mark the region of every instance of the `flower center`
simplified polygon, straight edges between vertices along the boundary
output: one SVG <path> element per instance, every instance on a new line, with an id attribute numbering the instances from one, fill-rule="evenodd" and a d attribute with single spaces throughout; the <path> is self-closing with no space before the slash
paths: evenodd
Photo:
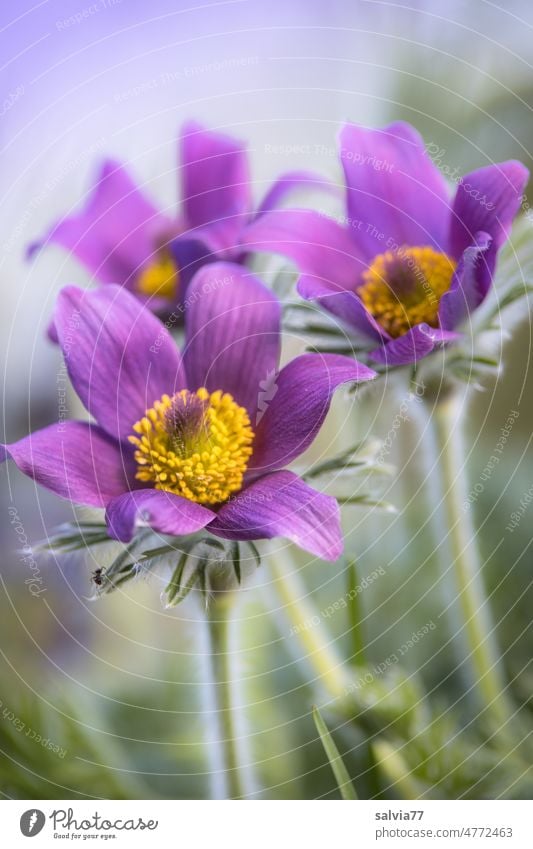
<path id="1" fill-rule="evenodd" d="M 201 504 L 216 504 L 226 501 L 231 494 L 241 489 L 243 479 L 252 451 L 251 445 L 254 435 L 247 411 L 236 403 L 231 395 L 220 391 L 210 393 L 203 387 L 194 392 L 182 390 L 173 396 L 163 395 L 132 428 L 136 433 L 128 438 L 136 446 L 135 457 L 138 467 L 136 479 L 153 484 L 156 489 L 169 491 Z"/>
<path id="2" fill-rule="evenodd" d="M 138 277 L 137 282 L 137 290 L 142 294 L 149 296 L 156 296 L 169 299 L 170 300 L 174 299 L 177 293 L 179 282 L 179 270 L 169 251 L 165 249 L 161 249 L 158 253 L 157 258 L 152 262 L 143 268 Z"/>
<path id="3" fill-rule="evenodd" d="M 445 254 L 437 252 L 430 247 L 407 247 L 403 246 L 396 251 L 388 251 L 377 256 L 369 268 L 363 274 L 363 283 L 356 291 L 366 307 L 384 329 L 393 337 L 401 336 L 418 323 L 425 322 L 434 327 L 438 327 L 438 310 L 440 298 L 449 289 L 456 266 L 455 261 Z"/>

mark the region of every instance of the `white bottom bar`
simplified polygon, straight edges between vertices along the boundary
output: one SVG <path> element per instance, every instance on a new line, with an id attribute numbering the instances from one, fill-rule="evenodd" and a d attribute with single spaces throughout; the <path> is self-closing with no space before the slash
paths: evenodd
<path id="1" fill-rule="evenodd" d="M 533 848 L 532 805 L 527 801 L 438 801 L 424 802 L 260 801 L 236 802 L 204 801 L 151 801 L 4 801 L 0 807 L 1 845 L 7 849 L 22 846 L 48 847 L 74 844 L 104 846 L 144 846 L 231 847 L 235 849 L 282 849 L 293 846 L 309 849 L 339 846 L 361 849 L 369 847 L 408 847 L 414 849 L 479 846 L 529 849 Z M 34 836 L 35 844 L 29 842 Z"/>

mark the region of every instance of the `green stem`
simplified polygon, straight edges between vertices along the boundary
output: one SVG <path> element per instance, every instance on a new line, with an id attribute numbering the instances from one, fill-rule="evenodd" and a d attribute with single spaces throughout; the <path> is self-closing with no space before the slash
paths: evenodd
<path id="1" fill-rule="evenodd" d="M 499 726 L 508 722 L 512 712 L 505 694 L 505 683 L 494 638 L 490 611 L 483 584 L 482 569 L 471 512 L 466 507 L 468 492 L 465 474 L 465 456 L 463 442 L 462 411 L 463 395 L 452 394 L 437 403 L 433 409 L 433 418 L 442 476 L 443 497 L 457 591 L 464 624 L 464 635 L 468 645 L 473 676 L 472 685 L 480 703 L 486 707 L 487 715 Z"/>
<path id="2" fill-rule="evenodd" d="M 237 799 L 244 795 L 240 768 L 235 725 L 235 707 L 233 701 L 231 659 L 229 640 L 234 597 L 230 592 L 217 593 L 210 601 L 207 616 L 211 661 L 213 695 L 217 721 L 217 738 L 211 745 L 219 744 L 220 748 L 218 761 L 223 771 L 224 785 L 224 798 Z"/>
<path id="3" fill-rule="evenodd" d="M 285 617 L 291 624 L 291 635 L 296 636 L 305 653 L 305 659 L 316 675 L 310 686 L 324 690 L 328 697 L 369 735 L 369 740 L 376 741 L 379 726 L 392 724 L 395 716 L 401 717 L 407 713 L 405 701 L 401 694 L 396 697 L 382 694 L 377 698 L 365 699 L 365 687 L 354 691 L 353 684 L 357 676 L 355 668 L 338 655 L 332 639 L 323 624 L 319 612 L 310 600 L 305 586 L 294 569 L 294 565 L 286 554 L 277 553 L 269 558 L 269 566 L 274 579 L 274 587 L 282 606 Z M 399 749 L 394 761 L 405 777 L 410 771 Z"/>
<path id="4" fill-rule="evenodd" d="M 332 700 L 344 700 L 353 680 L 353 672 L 337 653 L 331 638 L 324 628 L 317 610 L 307 597 L 307 591 L 287 557 L 278 553 L 269 558 L 270 570 L 275 579 L 275 588 L 279 598 L 283 605 L 283 612 L 292 625 L 291 633 L 298 637 L 300 643 L 305 651 L 306 659 L 316 674 L 317 684 L 323 688 Z"/>

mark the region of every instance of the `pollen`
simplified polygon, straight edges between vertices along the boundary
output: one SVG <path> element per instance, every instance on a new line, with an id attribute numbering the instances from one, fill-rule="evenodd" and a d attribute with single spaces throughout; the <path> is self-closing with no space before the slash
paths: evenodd
<path id="1" fill-rule="evenodd" d="M 149 296 L 155 296 L 169 299 L 170 300 L 174 299 L 177 293 L 179 284 L 179 269 L 168 250 L 161 249 L 155 260 L 142 269 L 137 280 L 137 291 L 142 294 Z"/>
<path id="2" fill-rule="evenodd" d="M 134 434 L 128 438 L 135 447 L 135 458 L 138 467 L 136 479 L 151 484 L 157 489 L 171 492 L 201 504 L 220 504 L 241 489 L 244 475 L 252 452 L 253 431 L 247 411 L 236 403 L 230 394 L 217 391 L 210 393 L 203 387 L 194 392 L 182 390 L 173 396 L 163 395 L 133 427 Z"/>
<path id="3" fill-rule="evenodd" d="M 415 325 L 424 322 L 433 327 L 438 327 L 438 311 L 440 299 L 450 287 L 456 264 L 449 256 L 427 247 L 404 247 L 378 255 L 370 266 L 363 274 L 363 281 L 357 292 L 365 306 L 383 328 L 394 338 L 402 335 Z"/>

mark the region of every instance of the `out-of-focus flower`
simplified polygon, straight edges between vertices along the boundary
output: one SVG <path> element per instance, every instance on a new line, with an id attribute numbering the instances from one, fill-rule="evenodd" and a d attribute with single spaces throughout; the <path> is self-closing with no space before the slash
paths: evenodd
<path id="1" fill-rule="evenodd" d="M 377 362 L 398 365 L 414 362 L 429 354 L 435 347 L 459 338 L 458 330 L 485 298 L 491 286 L 499 249 L 506 240 L 520 204 L 529 171 L 518 161 L 509 161 L 481 168 L 460 179 L 453 199 L 443 176 L 429 158 L 419 133 L 407 123 L 397 122 L 382 130 L 370 130 L 346 124 L 340 133 L 340 156 L 346 180 L 346 216 L 339 222 L 312 210 L 274 210 L 249 226 L 243 240 L 250 249 L 282 253 L 294 261 L 301 272 L 297 288 L 302 296 L 317 303 L 376 345 L 370 356 Z"/>
<path id="2" fill-rule="evenodd" d="M 204 528 L 225 539 L 246 540 L 284 536 L 318 556 L 333 560 L 341 554 L 342 542 L 337 501 L 314 490 L 295 474 L 283 468 L 310 446 L 326 416 L 334 390 L 343 383 L 370 380 L 376 373 L 352 359 L 336 355 L 302 354 L 279 371 L 280 306 L 274 295 L 240 265 L 215 262 L 200 270 L 190 285 L 190 307 L 186 312 L 186 344 L 182 357 L 165 326 L 128 291 L 113 284 L 87 292 L 71 286 L 61 291 L 53 320 L 73 386 L 95 422 L 67 421 L 56 423 L 2 449 L 2 459 L 12 457 L 19 469 L 53 492 L 76 503 L 105 508 L 109 534 L 123 542 L 132 538 L 138 521 L 164 534 L 187 535 Z"/>
<path id="3" fill-rule="evenodd" d="M 31 245 L 28 251 L 30 257 L 43 246 L 53 243 L 65 248 L 84 264 L 97 281 L 122 285 L 144 300 L 148 299 L 150 308 L 157 312 L 170 312 L 170 307 L 182 303 L 189 281 L 202 264 L 219 259 L 240 261 L 244 254 L 238 240 L 242 229 L 252 218 L 252 201 L 248 157 L 244 144 L 223 133 L 210 131 L 194 121 L 182 126 L 180 141 L 181 209 L 174 218 L 162 213 L 134 181 L 124 166 L 113 160 L 105 161 L 89 200 L 81 210 L 58 221 L 44 237 Z M 296 171 L 283 174 L 272 186 L 254 214 L 258 216 L 279 204 L 290 190 L 303 185 L 327 183 L 310 172 Z"/>

